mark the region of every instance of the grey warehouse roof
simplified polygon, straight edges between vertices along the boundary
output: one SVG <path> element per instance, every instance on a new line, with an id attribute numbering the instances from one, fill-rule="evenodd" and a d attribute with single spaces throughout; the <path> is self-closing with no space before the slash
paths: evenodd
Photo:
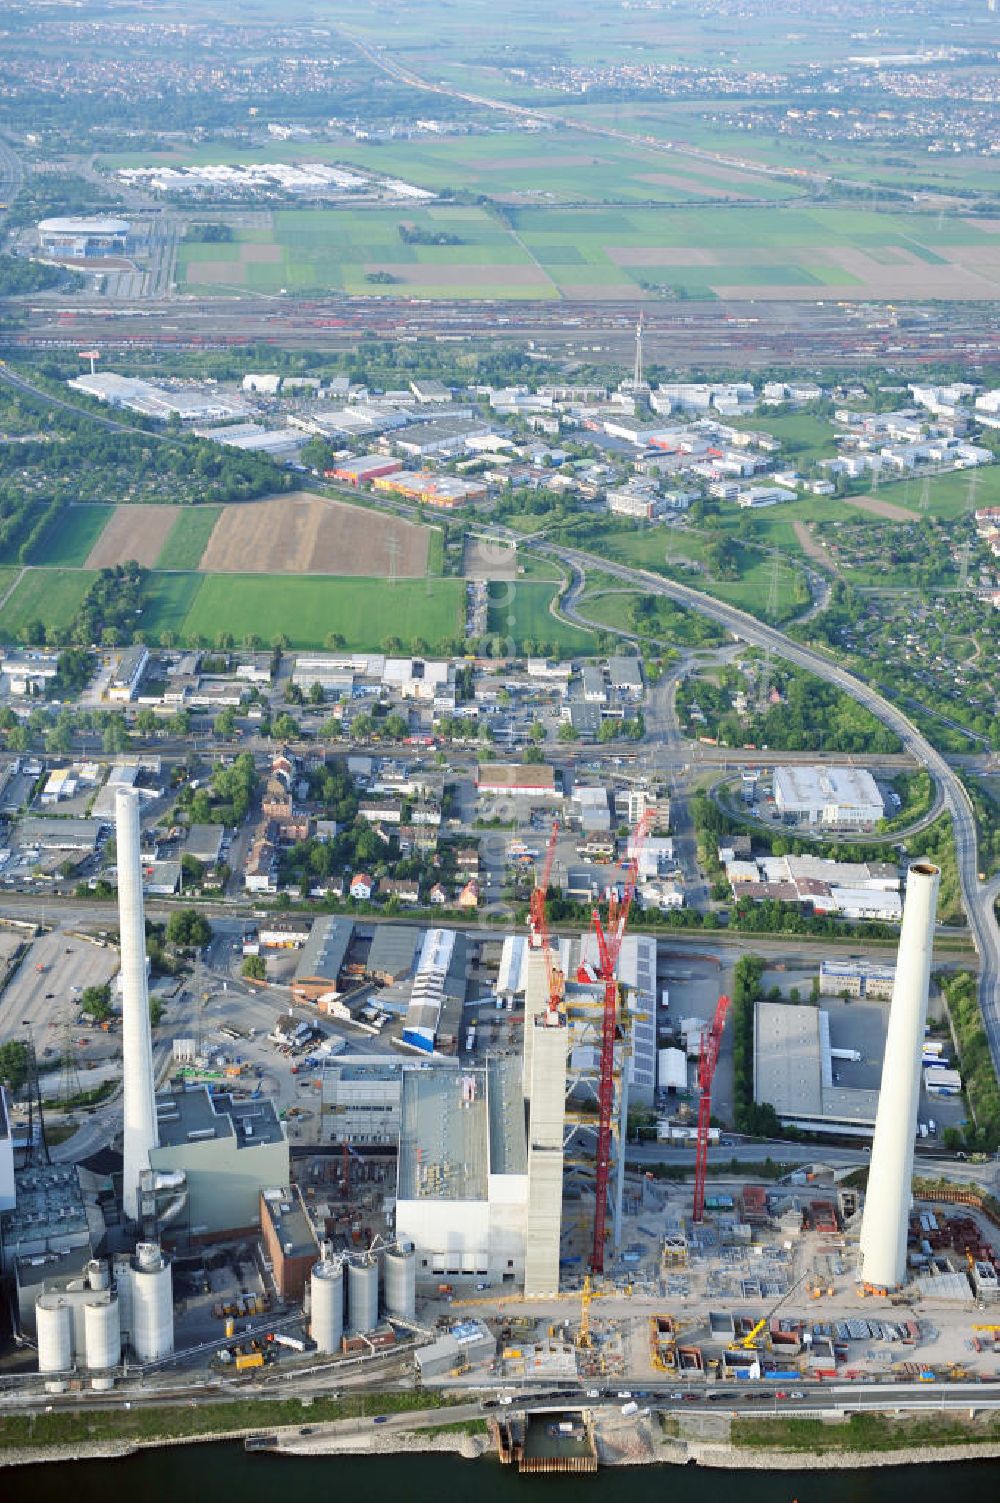
<path id="1" fill-rule="evenodd" d="M 317 919 L 300 954 L 293 979 L 298 980 L 314 977 L 322 977 L 335 981 L 343 966 L 354 932 L 353 920 L 331 916 Z"/>

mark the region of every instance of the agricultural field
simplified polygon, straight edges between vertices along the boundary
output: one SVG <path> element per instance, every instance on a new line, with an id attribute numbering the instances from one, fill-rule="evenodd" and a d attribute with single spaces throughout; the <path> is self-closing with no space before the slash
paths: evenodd
<path id="1" fill-rule="evenodd" d="M 422 578 L 427 574 L 429 529 L 397 518 L 301 491 L 270 500 L 235 504 L 223 508 L 197 568 L 210 573 L 326 574 L 344 576 L 388 577 L 394 570 L 398 578 Z"/>
<path id="2" fill-rule="evenodd" d="M 354 578 L 287 577 L 252 575 L 206 575 L 180 628 L 183 640 L 214 642 L 220 633 L 230 633 L 238 642 L 253 634 L 268 644 L 284 634 L 292 647 L 320 647 L 332 632 L 340 635 L 349 649 L 378 650 L 391 635 L 405 644 L 420 637 L 430 650 L 441 650 L 445 644 L 460 643 L 464 635 L 465 582 L 455 579 L 400 580 L 392 586 Z"/>
<path id="3" fill-rule="evenodd" d="M 202 584 L 202 576 L 196 573 L 165 573 L 153 572 L 148 578 L 145 592 L 146 602 L 136 625 L 150 641 L 162 641 L 164 633 L 172 633 L 176 640 L 183 641 L 185 622 Z M 220 625 L 215 632 L 227 629 Z"/>
<path id="4" fill-rule="evenodd" d="M 593 635 L 550 613 L 558 594 L 558 587 L 540 581 L 511 583 L 500 581 L 489 586 L 488 632 L 512 640 L 520 651 L 532 642 L 541 651 L 540 644 L 546 644 L 546 651 L 584 653 L 594 651 Z"/>
<path id="5" fill-rule="evenodd" d="M 231 243 L 182 243 L 178 257 L 178 279 L 188 287 L 223 293 L 303 293 L 318 290 L 341 290 L 350 294 L 506 298 L 548 298 L 556 295 L 555 285 L 503 223 L 481 207 L 443 206 L 275 211 L 272 230 L 237 230 Z"/>
<path id="6" fill-rule="evenodd" d="M 161 549 L 154 566 L 161 570 L 193 570 L 198 568 L 203 554 L 222 509 L 219 505 L 177 508 L 174 524 Z"/>
<path id="7" fill-rule="evenodd" d="M 698 158 L 688 153 L 706 151 L 747 164 L 787 173 L 792 179 L 806 172 L 831 173 L 864 184 L 898 186 L 910 191 L 917 184 L 946 193 L 995 192 L 995 161 L 964 152 L 951 158 L 943 153 L 931 156 L 916 143 L 833 140 L 818 142 L 771 131 L 730 128 L 713 116 L 717 109 L 687 102 L 642 100 L 596 105 L 569 103 L 558 112 L 569 124 L 592 125 L 640 135 L 647 140 L 658 140 L 673 152 L 677 160 L 697 164 Z"/>
<path id="8" fill-rule="evenodd" d="M 0 610 L 0 641 L 15 642 L 21 630 L 31 622 L 40 620 L 46 627 L 64 628 L 70 625 L 94 577 L 94 572 L 82 569 L 28 568 Z"/>
<path id="9" fill-rule="evenodd" d="M 801 194 L 803 188 L 777 178 L 673 154 L 664 145 L 643 146 L 559 127 L 551 129 L 515 129 L 463 136 L 380 142 L 347 141 L 268 145 L 239 155 L 240 165 L 295 161 L 323 162 L 353 166 L 373 174 L 396 177 L 432 192 L 459 191 L 480 194 L 502 203 L 581 203 L 763 199 L 777 200 Z M 175 166 L 219 164 L 226 156 L 225 149 L 217 145 L 182 149 L 165 159 Z M 163 153 L 112 155 L 102 160 L 107 168 L 149 166 L 165 161 Z"/>
<path id="10" fill-rule="evenodd" d="M 82 566 L 114 513 L 115 507 L 98 504 L 83 504 L 67 507 L 62 514 L 58 529 L 54 528 L 40 549 L 34 550 L 31 562 L 60 567 Z"/>
<path id="11" fill-rule="evenodd" d="M 176 522 L 178 508 L 168 505 L 123 505 L 116 507 L 87 556 L 85 565 L 92 569 L 106 568 L 132 560 L 147 568 L 154 566 L 162 549 Z"/>
<path id="12" fill-rule="evenodd" d="M 865 208 L 840 209 L 745 205 L 660 208 L 496 207 L 449 205 L 276 211 L 271 228 L 237 228 L 229 243 L 181 243 L 177 278 L 189 288 L 222 293 L 339 290 L 352 294 L 486 298 L 584 298 L 662 296 L 681 299 L 900 298 L 992 299 L 1000 295 L 1000 221 L 925 214 L 881 214 Z"/>
<path id="13" fill-rule="evenodd" d="M 758 207 L 696 208 L 684 209 L 628 209 L 618 214 L 602 210 L 517 209 L 508 216 L 523 241 L 568 298 L 617 295 L 629 282 L 645 291 L 682 297 L 744 299 L 911 297 L 992 298 L 1000 291 L 1000 222 L 925 215 L 882 215 L 863 209 L 762 208 Z"/>

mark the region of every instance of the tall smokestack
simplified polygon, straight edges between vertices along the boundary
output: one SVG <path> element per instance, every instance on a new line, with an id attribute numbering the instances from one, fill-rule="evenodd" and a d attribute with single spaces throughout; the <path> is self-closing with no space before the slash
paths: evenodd
<path id="1" fill-rule="evenodd" d="M 859 1277 L 864 1284 L 892 1290 L 905 1283 L 907 1235 L 923 1048 L 940 869 L 922 861 L 909 868 L 888 1026 L 861 1235 Z"/>
<path id="2" fill-rule="evenodd" d="M 139 794 L 129 789 L 116 790 L 116 828 L 119 912 L 121 947 L 124 1095 L 124 1148 L 123 1205 L 126 1216 L 136 1222 L 139 1215 L 139 1184 L 141 1171 L 149 1168 L 149 1151 L 158 1145 L 147 977 L 140 847 Z"/>

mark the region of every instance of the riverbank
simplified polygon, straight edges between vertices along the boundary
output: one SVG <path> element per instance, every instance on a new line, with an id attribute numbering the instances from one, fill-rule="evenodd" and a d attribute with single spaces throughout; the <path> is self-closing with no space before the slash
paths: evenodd
<path id="1" fill-rule="evenodd" d="M 946 1462 L 1000 1460 L 1000 1438 L 935 1446 L 921 1441 L 908 1447 L 861 1451 L 851 1449 L 793 1450 L 736 1446 L 720 1440 L 661 1437 L 648 1425 L 639 1445 L 620 1446 L 616 1434 L 597 1435 L 601 1470 L 657 1465 L 741 1472 L 849 1471 L 908 1467 Z M 313 1460 L 336 1455 L 359 1458 L 407 1455 L 448 1455 L 468 1461 L 496 1458 L 493 1436 L 457 1426 L 430 1430 L 358 1431 L 347 1434 L 317 1429 L 303 1435 L 301 1427 L 289 1427 L 270 1432 L 270 1443 L 253 1454 Z M 32 1447 L 13 1447 L 0 1451 L 0 1468 L 64 1464 L 68 1462 L 122 1460 L 148 1451 L 243 1442 L 248 1435 L 260 1435 L 258 1430 L 231 1430 L 197 1436 L 94 1441 Z"/>

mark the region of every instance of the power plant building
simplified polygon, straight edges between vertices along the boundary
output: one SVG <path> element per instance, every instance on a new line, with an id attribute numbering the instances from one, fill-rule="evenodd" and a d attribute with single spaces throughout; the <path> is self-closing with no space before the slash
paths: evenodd
<path id="1" fill-rule="evenodd" d="M 284 1186 L 262 1190 L 260 1198 L 260 1220 L 265 1251 L 273 1271 L 275 1284 L 280 1298 L 289 1303 L 302 1301 L 311 1272 L 320 1254 L 318 1241 L 297 1186 Z"/>
<path id="2" fill-rule="evenodd" d="M 485 1069 L 458 1071 L 439 1069 L 404 1071 L 396 1212 L 396 1237 L 415 1246 L 417 1279 L 474 1277 L 505 1285 L 520 1285 L 524 1277 L 528 1170 L 520 1071 L 514 1059 L 490 1059 Z"/>
<path id="3" fill-rule="evenodd" d="M 193 1241 L 218 1239 L 227 1235 L 252 1234 L 257 1230 L 262 1191 L 289 1183 L 289 1148 L 284 1126 L 270 1098 L 236 1101 L 226 1093 L 211 1094 L 205 1086 L 160 1096 L 156 1102 L 159 1144 L 149 1155 L 151 1169 L 162 1172 L 183 1172 L 187 1180 L 189 1233 Z"/>

